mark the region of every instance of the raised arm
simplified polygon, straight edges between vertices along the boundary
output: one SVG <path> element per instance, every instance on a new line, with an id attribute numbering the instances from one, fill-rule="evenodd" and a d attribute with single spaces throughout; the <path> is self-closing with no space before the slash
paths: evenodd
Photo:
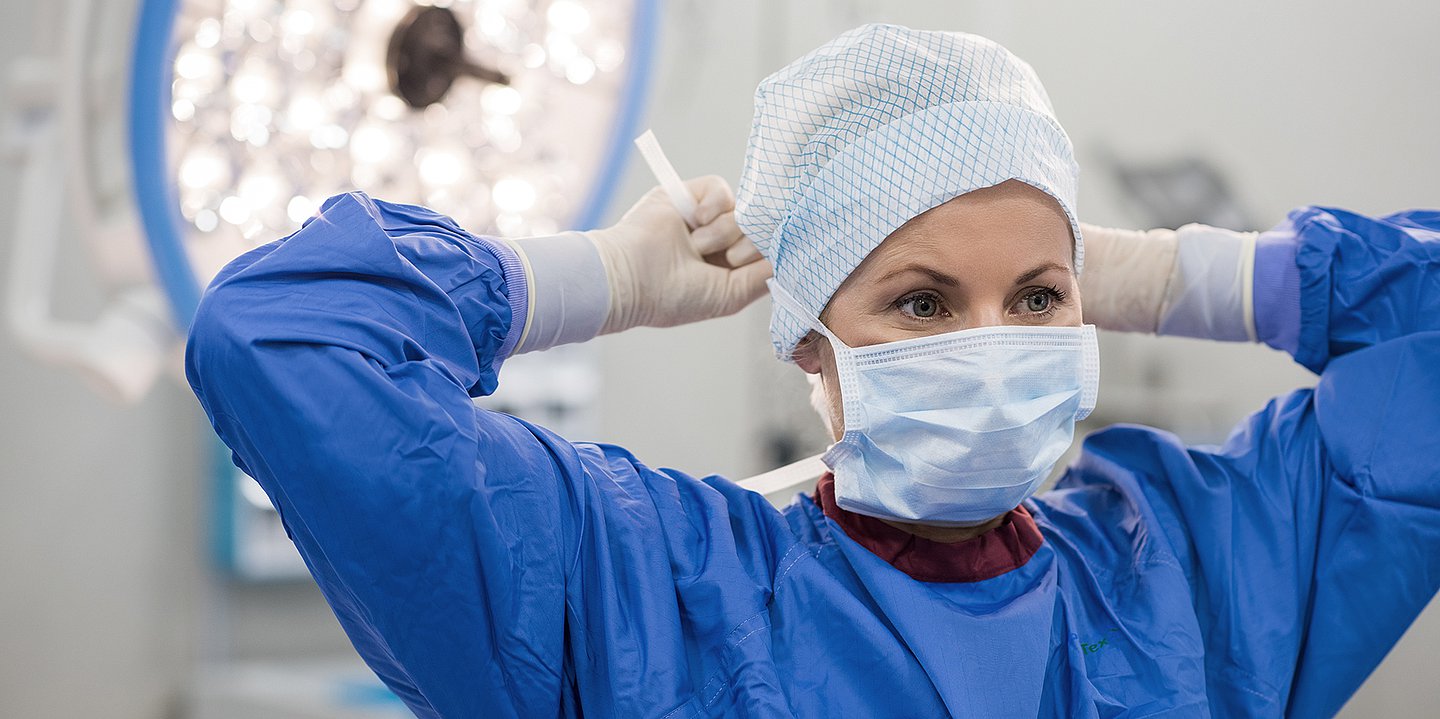
<path id="1" fill-rule="evenodd" d="M 1087 319 L 1106 329 L 1231 341 L 1260 341 L 1290 354 L 1301 364 L 1319 374 L 1333 357 L 1409 334 L 1440 329 L 1440 293 L 1435 269 L 1440 256 L 1440 210 L 1414 210 L 1374 218 L 1339 209 L 1306 206 L 1291 213 L 1283 223 L 1264 233 L 1234 231 L 1197 224 L 1142 232 L 1084 225 L 1088 264 L 1081 277 Z"/>
<path id="2" fill-rule="evenodd" d="M 476 410 L 469 397 L 494 390 L 500 362 L 516 346 L 523 323 L 512 316 L 512 298 L 524 297 L 524 275 L 512 250 L 471 236 L 432 212 L 375 202 L 358 193 L 333 197 L 300 232 L 238 258 L 211 284 L 195 318 L 187 354 L 187 372 L 197 396 L 242 469 L 260 482 L 356 648 L 381 678 L 421 716 L 477 714 L 482 694 L 506 695 L 509 714 L 554 713 L 559 692 L 565 564 L 576 555 L 577 497 L 560 479 L 559 463 L 575 460 L 548 439 L 510 417 Z M 505 655 L 536 670 L 507 677 Z M 490 690 L 467 694 L 458 691 L 468 683 Z"/>
<path id="3" fill-rule="evenodd" d="M 1095 455 L 1121 457 L 1146 479 L 1139 488 L 1154 506 L 1163 533 L 1185 565 L 1205 641 L 1210 677 L 1275 701 L 1275 709 L 1293 716 L 1327 716 L 1337 712 L 1440 587 L 1440 370 L 1440 213 L 1419 210 L 1375 219 L 1337 210 L 1306 208 L 1270 232 L 1248 237 L 1209 228 L 1189 228 L 1191 244 L 1209 240 L 1236 248 L 1253 244 L 1253 331 L 1260 338 L 1320 374 L 1317 387 L 1277 399 L 1242 423 L 1222 447 L 1184 447 L 1167 435 L 1124 428 L 1102 433 L 1086 445 Z M 1189 314 L 1192 327 L 1245 329 L 1245 314 L 1234 280 L 1246 276 L 1239 261 L 1201 264 L 1236 268 L 1216 275 L 1225 281 L 1190 283 L 1210 291 L 1190 304 L 1224 311 Z M 1082 481 L 1094 467 L 1084 465 L 1071 481 Z M 1172 238 L 1183 251 L 1187 229 Z"/>
<path id="4" fill-rule="evenodd" d="M 1413 210 L 1375 218 L 1339 209 L 1308 207 L 1293 211 L 1284 223 L 1258 237 L 1255 255 L 1255 316 L 1259 340 L 1291 354 L 1300 363 L 1318 374 L 1336 357 L 1410 335 L 1440 331 L 1440 210 Z"/>
<path id="5" fill-rule="evenodd" d="M 1313 396 L 1314 433 L 1328 483 L 1298 495 L 1314 495 L 1298 526 L 1317 534 L 1312 553 L 1302 554 L 1297 567 L 1310 583 L 1309 602 L 1300 615 L 1306 638 L 1300 652 L 1291 706 L 1294 717 L 1333 713 L 1370 673 L 1440 588 L 1440 355 L 1440 212 L 1414 210 L 1375 219 L 1337 209 L 1308 208 L 1293 212 L 1283 225 L 1261 236 L 1257 252 L 1257 271 L 1272 263 L 1280 274 L 1275 308 L 1262 308 L 1257 297 L 1257 325 L 1265 342 L 1290 352 L 1299 363 L 1322 374 Z M 1298 293 L 1298 315 L 1279 302 Z M 1299 481 L 1315 481 L 1302 473 Z"/>
<path id="6" fill-rule="evenodd" d="M 650 215 L 597 236 L 568 235 L 510 245 L 471 236 L 443 217 L 421 208 L 381 203 L 355 192 L 333 198 L 298 233 L 244 255 L 225 269 L 208 290 L 192 326 L 186 370 L 197 396 L 240 467 L 261 483 L 354 645 L 379 676 L 420 716 L 554 716 L 570 691 L 566 649 L 584 651 L 588 631 L 614 631 L 604 624 L 647 616 L 657 636 L 629 637 L 632 646 L 680 641 L 663 630 L 668 608 L 650 598 L 674 596 L 671 563 L 694 560 L 667 550 L 706 545 L 681 535 L 690 524 L 676 516 L 724 511 L 724 506 L 685 503 L 687 482 L 649 470 L 619 449 L 572 444 L 521 420 L 475 408 L 470 398 L 495 390 L 500 363 L 520 345 L 533 349 L 587 338 L 614 321 L 615 303 L 632 315 L 637 299 L 613 296 L 605 266 L 639 245 L 652 257 L 658 248 L 645 238 L 618 236 L 655 222 L 677 224 L 670 236 L 704 240 L 649 202 L 636 209 Z M 708 231 L 735 240 L 722 222 Z M 691 312 L 725 309 L 691 302 Z M 666 689 L 666 672 L 656 672 L 656 689 Z M 754 296 L 733 298 L 732 312 Z"/>

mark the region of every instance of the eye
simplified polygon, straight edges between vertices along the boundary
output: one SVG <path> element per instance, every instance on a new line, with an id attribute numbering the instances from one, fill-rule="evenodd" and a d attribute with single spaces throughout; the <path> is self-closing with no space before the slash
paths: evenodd
<path id="1" fill-rule="evenodd" d="M 1018 301 L 1014 311 L 1018 314 L 1042 318 L 1048 317 L 1054 313 L 1059 305 L 1065 304 L 1068 294 L 1056 286 L 1030 288 Z"/>
<path id="2" fill-rule="evenodd" d="M 1032 294 L 1025 298 L 1026 308 L 1031 312 L 1038 313 L 1046 311 L 1051 305 L 1051 300 L 1050 295 L 1042 292 L 1038 292 Z"/>
<path id="3" fill-rule="evenodd" d="M 932 292 L 918 292 L 904 297 L 896 302 L 896 307 L 910 317 L 923 320 L 935 318 L 943 313 L 940 297 Z"/>

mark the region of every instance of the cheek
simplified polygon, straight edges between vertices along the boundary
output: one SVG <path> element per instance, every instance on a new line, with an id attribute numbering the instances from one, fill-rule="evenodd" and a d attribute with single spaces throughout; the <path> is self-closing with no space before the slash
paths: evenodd
<path id="1" fill-rule="evenodd" d="M 838 382 L 838 375 L 833 358 L 828 352 L 823 359 L 823 367 L 817 388 L 823 389 L 823 395 L 816 397 L 812 395 L 812 401 L 817 410 L 825 417 L 827 426 L 834 440 L 838 441 L 843 434 L 844 423 L 843 404 Z"/>

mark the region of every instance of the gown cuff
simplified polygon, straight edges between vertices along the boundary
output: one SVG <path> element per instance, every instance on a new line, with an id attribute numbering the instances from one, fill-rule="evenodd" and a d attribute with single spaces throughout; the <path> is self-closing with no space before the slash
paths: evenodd
<path id="1" fill-rule="evenodd" d="M 524 320 L 530 304 L 528 279 L 519 255 L 510 244 L 504 241 L 476 235 L 475 239 L 494 256 L 500 265 L 506 288 L 506 295 L 510 310 L 510 322 L 500 349 L 496 352 L 492 361 L 492 371 L 498 371 L 500 364 L 515 352 L 525 326 Z"/>
<path id="2" fill-rule="evenodd" d="M 1300 274 L 1296 259 L 1298 247 L 1296 235 L 1290 232 L 1268 232 L 1260 235 L 1256 245 L 1254 286 L 1256 331 L 1259 339 L 1271 347 L 1295 355 L 1299 346 L 1300 324 Z"/>
<path id="3" fill-rule="evenodd" d="M 547 349 L 558 345 L 588 341 L 599 334 L 610 309 L 610 290 L 606 272 L 598 251 L 591 239 L 581 232 L 566 232 L 555 235 L 515 239 L 506 242 L 522 267 L 528 292 L 528 305 L 523 310 L 524 323 L 515 350 L 516 354 Z"/>

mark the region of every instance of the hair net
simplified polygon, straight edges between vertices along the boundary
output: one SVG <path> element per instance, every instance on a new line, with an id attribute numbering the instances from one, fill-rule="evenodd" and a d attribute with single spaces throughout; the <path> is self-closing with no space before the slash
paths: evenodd
<path id="1" fill-rule="evenodd" d="M 1075 210 L 1078 171 L 1069 139 L 1054 118 L 1050 101 L 1032 68 L 999 45 L 985 38 L 963 33 L 913 30 L 895 25 L 866 25 L 844 34 L 763 80 L 756 91 L 754 119 L 737 196 L 737 221 L 774 268 L 776 282 L 817 317 L 841 283 L 884 238 L 914 216 L 967 192 L 1017 178 L 1053 196 L 1071 219 L 1077 273 L 1084 255 Z M 811 325 L 777 304 L 772 311 L 771 336 L 777 353 L 786 358 Z"/>

